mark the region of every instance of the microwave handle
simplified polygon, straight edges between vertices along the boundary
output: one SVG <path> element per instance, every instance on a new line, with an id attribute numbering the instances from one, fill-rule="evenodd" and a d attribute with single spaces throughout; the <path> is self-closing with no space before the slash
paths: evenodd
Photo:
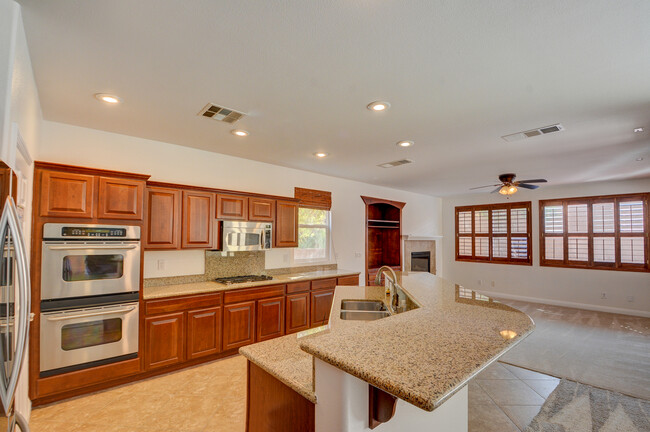
<path id="1" fill-rule="evenodd" d="M 119 309 L 107 310 L 95 312 L 91 312 L 83 314 L 79 314 L 62 316 L 50 317 L 46 316 L 45 318 L 49 321 L 60 321 L 74 319 L 78 318 L 91 317 L 119 313 L 124 313 L 132 311 L 135 309 L 135 306 L 128 307 Z"/>
<path id="2" fill-rule="evenodd" d="M 59 246 L 47 246 L 48 249 L 53 250 L 76 250 L 97 249 L 135 249 L 138 245 L 76 245 L 72 246 L 64 245 Z"/>

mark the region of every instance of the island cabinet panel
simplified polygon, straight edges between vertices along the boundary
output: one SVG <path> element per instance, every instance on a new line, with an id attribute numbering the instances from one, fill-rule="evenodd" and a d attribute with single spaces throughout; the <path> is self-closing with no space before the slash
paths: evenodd
<path id="1" fill-rule="evenodd" d="M 64 217 L 85 218 L 89 219 L 94 217 L 95 181 L 95 176 L 81 174 L 52 171 L 43 171 L 41 179 L 40 202 L 40 216 L 49 217 Z"/>
<path id="2" fill-rule="evenodd" d="M 183 191 L 182 243 L 183 248 L 213 248 L 213 232 L 212 228 L 214 209 L 214 194 L 209 192 Z"/>
<path id="3" fill-rule="evenodd" d="M 311 285 L 312 289 L 312 290 L 329 289 L 334 289 L 337 284 L 337 279 L 335 278 L 327 278 L 325 279 L 320 279 L 312 281 Z"/>
<path id="4" fill-rule="evenodd" d="M 259 342 L 284 335 L 285 305 L 284 297 L 278 297 L 274 298 L 257 301 L 257 315 L 256 338 L 256 342 Z"/>
<path id="5" fill-rule="evenodd" d="M 276 205 L 275 243 L 275 247 L 298 247 L 298 202 L 294 201 L 277 200 Z"/>
<path id="6" fill-rule="evenodd" d="M 334 289 L 330 290 L 326 290 L 312 291 L 310 300 L 311 304 L 310 317 L 310 327 L 313 327 L 328 324 L 330 312 L 334 295 Z"/>
<path id="7" fill-rule="evenodd" d="M 145 318 L 145 366 L 147 370 L 151 369 L 160 368 L 182 362 L 185 358 L 184 353 L 185 330 L 184 313 L 181 312 Z"/>
<path id="8" fill-rule="evenodd" d="M 224 351 L 236 348 L 253 343 L 255 340 L 255 328 L 254 324 L 255 318 L 255 311 L 256 301 L 249 301 L 247 302 L 232 304 L 224 306 L 223 345 Z"/>
<path id="9" fill-rule="evenodd" d="M 249 199 L 248 216 L 248 220 L 252 221 L 273 222 L 275 218 L 275 200 L 271 199 L 267 199 L 250 197 Z"/>
<path id="10" fill-rule="evenodd" d="M 180 248 L 181 215 L 181 191 L 177 189 L 152 187 L 146 189 L 146 235 L 144 241 L 144 249 L 176 249 Z"/>
<path id="11" fill-rule="evenodd" d="M 336 284 L 340 286 L 358 286 L 359 284 L 359 276 L 357 275 L 351 275 L 353 276 L 348 276 L 338 277 L 337 280 Z"/>
<path id="12" fill-rule="evenodd" d="M 217 211 L 216 216 L 218 219 L 241 220 L 248 220 L 248 197 L 235 195 L 231 195 L 217 194 Z"/>
<path id="13" fill-rule="evenodd" d="M 310 326 L 310 321 L 309 317 L 310 313 L 310 295 L 309 291 L 304 293 L 292 294 L 286 296 L 286 322 L 285 326 L 287 335 L 288 334 L 308 329 Z"/>
<path id="14" fill-rule="evenodd" d="M 145 186 L 145 182 L 140 180 L 134 180 L 118 178 L 104 177 L 99 177 L 99 195 L 98 218 L 112 219 L 143 220 L 143 198 Z"/>
<path id="15" fill-rule="evenodd" d="M 187 311 L 187 359 L 189 360 L 208 355 L 215 354 L 221 351 L 221 332 L 222 310 L 220 306 L 211 308 Z"/>

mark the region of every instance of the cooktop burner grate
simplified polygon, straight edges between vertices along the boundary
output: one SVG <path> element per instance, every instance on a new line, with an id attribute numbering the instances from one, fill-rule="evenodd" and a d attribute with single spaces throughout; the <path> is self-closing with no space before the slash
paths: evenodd
<path id="1" fill-rule="evenodd" d="M 262 275 L 243 275 L 241 276 L 227 277 L 214 279 L 216 282 L 228 285 L 232 284 L 250 282 L 272 280 L 273 278 L 272 276 Z"/>

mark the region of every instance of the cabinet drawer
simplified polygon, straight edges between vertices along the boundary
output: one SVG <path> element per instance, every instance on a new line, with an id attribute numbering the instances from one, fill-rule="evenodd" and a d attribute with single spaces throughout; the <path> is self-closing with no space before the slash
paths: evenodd
<path id="1" fill-rule="evenodd" d="M 284 295 L 285 285 L 275 285 L 271 286 L 265 286 L 257 288 L 239 289 L 234 290 L 224 293 L 224 303 L 227 304 L 245 301 L 255 300 L 272 297 L 280 296 Z"/>
<path id="2" fill-rule="evenodd" d="M 312 290 L 327 289 L 331 289 L 335 288 L 336 284 L 336 278 L 330 278 L 326 279 L 322 279 L 314 280 L 311 283 Z"/>
<path id="3" fill-rule="evenodd" d="M 287 294 L 290 294 L 302 292 L 309 291 L 311 285 L 310 281 L 305 281 L 303 282 L 293 283 L 287 284 L 287 288 L 286 290 Z"/>
<path id="4" fill-rule="evenodd" d="M 165 299 L 149 300 L 145 302 L 145 315 L 151 315 L 194 309 L 206 308 L 220 306 L 222 302 L 222 293 L 208 293 L 210 294 L 205 294 L 189 296 L 166 298 Z"/>
<path id="5" fill-rule="evenodd" d="M 337 280 L 337 285 L 358 286 L 359 284 L 359 276 L 357 275 L 351 275 L 353 276 L 348 276 L 338 277 Z"/>

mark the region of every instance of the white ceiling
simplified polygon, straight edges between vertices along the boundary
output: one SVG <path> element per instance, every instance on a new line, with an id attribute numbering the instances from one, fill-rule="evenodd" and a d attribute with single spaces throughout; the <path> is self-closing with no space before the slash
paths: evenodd
<path id="1" fill-rule="evenodd" d="M 532 0 L 336 0 L 318 1 L 116 0 L 112 1 L 20 0 L 45 119 L 152 139 L 437 196 L 465 193 L 470 187 L 493 183 L 501 172 L 516 172 L 519 179 L 544 177 L 556 184 L 650 176 L 650 0 Z M 251 132 L 244 140 L 228 133 L 233 126 L 196 116 L 208 101 L 248 113 L 236 126 Z M 561 122 L 567 131 L 508 144 L 500 136 Z M 97 92 L 118 94 L 124 102 L 110 107 L 92 98 Z M 373 100 L 388 100 L 393 107 L 385 113 L 372 113 L 364 107 Z M 387 169 L 376 165 L 402 158 L 412 158 L 413 164 Z M 417 144 L 408 150 L 396 147 L 394 143 L 407 138 Z M 313 156 L 314 151 L 326 151 L 331 155 L 321 161 Z M 646 132 L 632 133 L 640 125 Z"/>

